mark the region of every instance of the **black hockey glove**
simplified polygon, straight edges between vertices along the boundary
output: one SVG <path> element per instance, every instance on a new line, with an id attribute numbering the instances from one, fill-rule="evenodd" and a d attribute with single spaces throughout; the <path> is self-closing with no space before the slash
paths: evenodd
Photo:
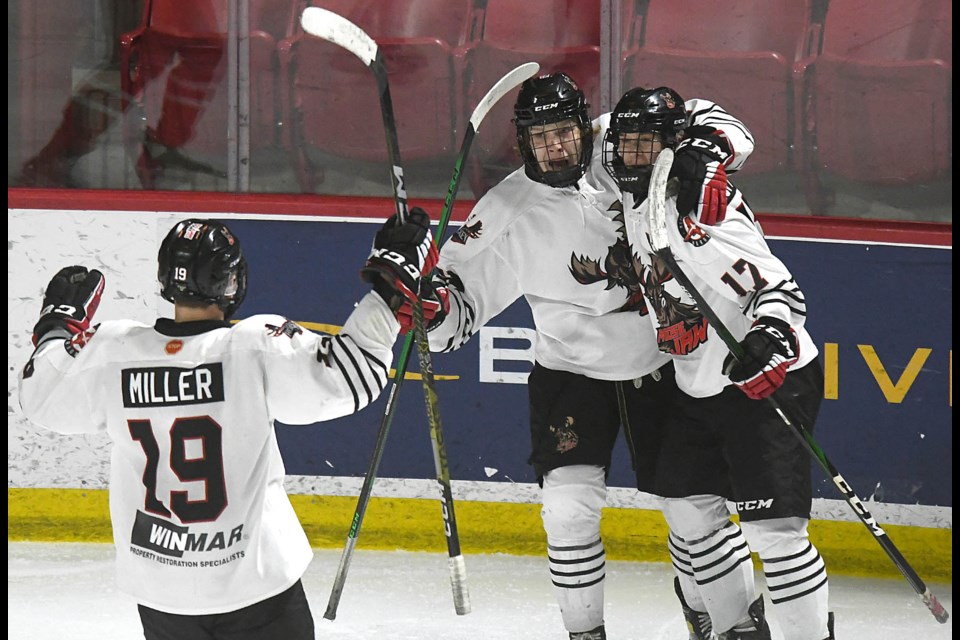
<path id="1" fill-rule="evenodd" d="M 449 312 L 449 290 L 443 278 L 437 277 L 436 282 L 426 279 L 421 280 L 420 297 L 422 301 L 424 314 L 424 320 L 427 332 L 431 331 L 442 323 Z M 404 300 L 396 314 L 401 327 L 400 332 L 403 336 L 414 327 L 412 304 L 410 300 Z"/>
<path id="2" fill-rule="evenodd" d="M 97 270 L 89 270 L 82 266 L 70 266 L 62 269 L 55 275 L 47 286 L 39 319 L 33 329 L 33 345 L 37 345 L 45 334 L 52 330 L 63 329 L 73 335 L 87 330 L 100 302 L 105 282 L 103 275 Z"/>
<path id="3" fill-rule="evenodd" d="M 731 156 L 730 144 L 718 130 L 705 126 L 691 126 L 684 133 L 684 138 L 677 146 L 670 177 L 677 177 L 680 182 L 677 203 L 678 212 L 683 216 L 695 214 L 700 223 L 713 225 L 724 219 L 727 203 L 727 178 L 725 163 Z"/>
<path id="4" fill-rule="evenodd" d="M 740 363 L 730 353 L 723 362 L 723 372 L 751 399 L 763 399 L 774 393 L 782 384 L 785 379 L 788 368 L 798 360 L 799 348 L 796 334 L 786 322 L 772 317 L 762 317 L 755 322 L 740 344 L 744 351 L 744 358 Z"/>
<path id="5" fill-rule="evenodd" d="M 421 275 L 432 271 L 437 262 L 439 254 L 433 240 L 429 217 L 423 209 L 416 207 L 411 210 L 405 222 L 400 223 L 396 214 L 390 217 L 376 235 L 371 253 L 361 271 L 361 279 L 372 284 L 376 290 L 395 313 L 399 309 L 404 299 L 413 300 L 418 296 Z"/>

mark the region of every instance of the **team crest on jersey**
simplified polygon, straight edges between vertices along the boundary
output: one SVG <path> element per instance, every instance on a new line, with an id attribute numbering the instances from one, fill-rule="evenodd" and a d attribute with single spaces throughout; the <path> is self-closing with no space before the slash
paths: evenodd
<path id="1" fill-rule="evenodd" d="M 294 322 L 286 319 L 285 321 L 281 326 L 277 326 L 269 324 L 264 324 L 271 337 L 277 337 L 284 335 L 292 339 L 294 335 L 302 333 L 302 328 Z"/>
<path id="2" fill-rule="evenodd" d="M 572 427 L 574 423 L 573 417 L 567 416 L 563 427 L 558 428 L 551 425 L 549 429 L 557 441 L 556 451 L 562 454 L 576 448 L 579 442 L 579 436 L 573 431 Z"/>
<path id="3" fill-rule="evenodd" d="M 627 294 L 627 300 L 617 311 L 636 311 L 645 316 L 648 312 L 644 299 L 639 275 L 641 267 L 638 257 L 633 254 L 627 239 L 622 203 L 618 200 L 612 204 L 608 211 L 616 211 L 617 215 L 612 219 L 617 225 L 618 240 L 607 249 L 607 254 L 601 266 L 600 260 L 573 253 L 571 257 L 570 272 L 579 284 L 588 285 L 605 281 L 607 290 L 617 287 L 625 289 Z"/>
<path id="4" fill-rule="evenodd" d="M 707 321 L 695 304 L 684 303 L 667 289 L 667 284 L 674 281 L 671 273 L 662 260 L 651 253 L 651 267 L 644 266 L 642 277 L 645 292 L 657 318 L 657 340 L 659 351 L 678 356 L 687 355 L 707 340 Z"/>
<path id="5" fill-rule="evenodd" d="M 465 244 L 468 239 L 475 238 L 479 238 L 482 232 L 482 221 L 478 220 L 473 225 L 464 225 L 451 237 L 451 241 L 460 244 Z"/>
<path id="6" fill-rule="evenodd" d="M 99 324 L 98 324 L 74 335 L 71 339 L 65 342 L 64 347 L 68 354 L 72 357 L 76 357 L 80 350 L 87 345 L 97 331 Z"/>
<path id="7" fill-rule="evenodd" d="M 700 247 L 707 243 L 711 238 L 701 227 L 696 224 L 690 216 L 677 216 L 677 223 L 678 230 L 685 242 L 689 243 L 696 247 Z"/>

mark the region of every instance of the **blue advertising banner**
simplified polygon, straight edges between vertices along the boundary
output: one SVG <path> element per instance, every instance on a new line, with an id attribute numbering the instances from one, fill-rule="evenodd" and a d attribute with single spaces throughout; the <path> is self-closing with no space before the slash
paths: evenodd
<path id="1" fill-rule="evenodd" d="M 952 249 L 812 240 L 770 239 L 771 249 L 790 267 L 807 298 L 809 331 L 818 345 L 826 376 L 825 399 L 814 435 L 826 455 L 860 496 L 890 503 L 952 506 Z M 432 355 L 452 479 L 530 483 L 536 481 L 526 460 L 529 450 L 527 390 L 523 380 L 532 360 L 532 318 L 522 299 L 492 321 L 459 352 Z M 357 276 L 377 227 L 358 221 L 347 222 L 232 219 L 229 223 L 243 243 L 250 266 L 250 291 L 239 316 L 275 312 L 319 330 L 339 328 L 368 287 Z M 375 404 L 355 415 L 329 423 L 306 426 L 278 425 L 278 435 L 288 475 L 363 476 L 367 470 L 388 397 L 385 392 Z M 435 475 L 421 380 L 407 379 L 399 392 L 397 410 L 378 475 L 399 478 L 431 478 Z M 629 459 L 622 441 L 615 453 L 609 485 L 627 487 L 633 483 Z M 815 497 L 839 498 L 832 482 L 814 466 Z M 407 373 L 418 373 L 415 353 Z"/>

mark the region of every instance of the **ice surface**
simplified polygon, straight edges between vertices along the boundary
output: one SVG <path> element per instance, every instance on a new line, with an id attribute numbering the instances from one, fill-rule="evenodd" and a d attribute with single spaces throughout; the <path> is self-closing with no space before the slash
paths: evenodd
<path id="1" fill-rule="evenodd" d="M 334 622 L 323 618 L 341 551 L 319 549 L 303 581 L 314 615 L 319 640 L 567 640 L 548 577 L 545 558 L 494 554 L 466 556 L 467 577 L 472 604 L 471 614 L 458 617 L 453 608 L 446 554 L 356 550 Z M 8 637 L 17 640 L 123 640 L 143 637 L 134 601 L 116 590 L 113 569 L 114 548 L 106 544 L 8 542 Z M 904 579 L 869 579 L 830 576 L 831 609 L 835 611 L 837 640 L 938 640 L 952 637 L 952 619 L 945 625 L 938 624 Z M 607 561 L 606 623 L 609 640 L 687 640 L 686 630 L 672 587 L 672 570 L 668 564 Z M 952 584 L 929 584 L 932 591 L 952 614 Z M 774 640 L 783 640 L 774 618 L 769 614 Z"/>

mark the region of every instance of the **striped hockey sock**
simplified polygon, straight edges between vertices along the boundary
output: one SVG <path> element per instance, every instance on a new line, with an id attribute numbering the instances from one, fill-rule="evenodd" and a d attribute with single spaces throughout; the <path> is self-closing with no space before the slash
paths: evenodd
<path id="1" fill-rule="evenodd" d="M 573 630 L 582 630 L 593 629 L 603 622 L 605 563 L 605 551 L 600 537 L 581 544 L 551 541 L 548 537 L 548 553 L 549 567 L 555 592 L 566 626 Z"/>
<path id="2" fill-rule="evenodd" d="M 688 628 L 689 640 L 710 640 L 712 636 L 712 622 L 707 612 L 695 580 L 689 552 L 685 541 L 671 532 L 668 536 L 668 548 L 673 566 L 676 574 L 675 581 L 675 591 L 680 601 L 684 617 Z"/>
<path id="3" fill-rule="evenodd" d="M 765 577 L 777 619 L 782 629 L 786 640 L 797 638 L 827 638 L 831 633 L 827 630 L 828 580 L 824 563 L 819 553 L 809 540 L 798 540 L 801 546 L 798 550 L 774 557 L 761 557 Z M 768 553 L 778 551 L 771 548 Z"/>
<path id="4" fill-rule="evenodd" d="M 702 539 L 686 541 L 695 580 L 706 609 L 712 619 L 714 631 L 721 632 L 732 628 L 737 624 L 749 620 L 747 609 L 757 598 L 750 552 L 745 539 L 739 527 L 732 521 Z"/>

